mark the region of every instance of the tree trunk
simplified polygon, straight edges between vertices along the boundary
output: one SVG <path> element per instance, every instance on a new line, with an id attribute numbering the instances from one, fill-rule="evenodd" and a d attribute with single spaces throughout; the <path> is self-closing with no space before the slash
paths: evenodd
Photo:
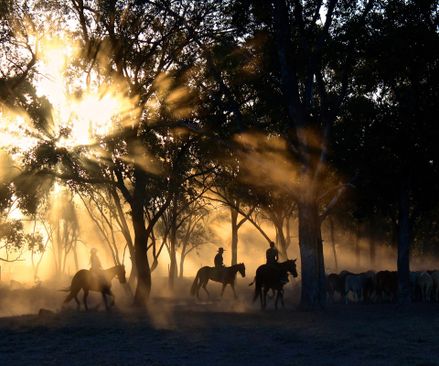
<path id="1" fill-rule="evenodd" d="M 410 303 L 410 269 L 409 260 L 410 238 L 409 202 L 409 185 L 408 178 L 404 177 L 401 182 L 399 200 L 398 238 L 398 257 L 397 261 L 398 277 L 398 300 L 400 304 L 405 304 Z"/>
<path id="2" fill-rule="evenodd" d="M 77 251 L 76 242 L 73 247 L 74 260 L 75 266 L 75 270 L 78 271 L 79 271 L 79 264 Z"/>
<path id="3" fill-rule="evenodd" d="M 125 216 L 122 207 L 119 196 L 115 190 L 111 188 L 110 192 L 113 198 L 121 225 L 121 231 L 126 241 L 128 248 L 130 256 L 130 260 L 132 264 L 131 270 L 128 282 L 129 282 L 130 286 L 134 286 L 135 281 L 137 272 L 136 268 L 135 257 L 135 251 L 131 236 Z"/>
<path id="4" fill-rule="evenodd" d="M 321 233 L 321 224 L 319 216 L 317 203 L 313 200 L 305 200 L 299 203 L 299 240 L 302 270 L 302 290 L 300 307 L 305 310 L 309 310 L 323 308 L 326 302 L 326 291 L 322 240 Z"/>
<path id="5" fill-rule="evenodd" d="M 332 219 L 329 219 L 330 228 L 330 232 L 331 244 L 334 261 L 334 268 L 335 272 L 338 272 L 338 262 L 336 249 L 335 242 L 335 232 L 334 223 Z"/>
<path id="6" fill-rule="evenodd" d="M 183 278 L 184 274 L 184 263 L 186 255 L 185 253 L 186 245 L 184 245 L 182 251 L 180 258 L 180 262 L 179 267 L 180 267 L 179 272 L 179 278 Z"/>
<path id="7" fill-rule="evenodd" d="M 134 304 L 138 306 L 145 306 L 149 297 L 151 289 L 151 273 L 147 255 L 147 246 L 148 234 L 145 225 L 143 206 L 144 200 L 140 185 L 136 181 L 134 197 L 132 204 L 132 217 L 134 232 L 135 261 L 137 270 L 137 283 L 134 298 Z"/>
<path id="8" fill-rule="evenodd" d="M 231 207 L 230 209 L 231 219 L 232 236 L 231 239 L 231 265 L 233 265 L 237 264 L 237 260 L 238 256 L 237 254 L 238 246 L 238 221 L 237 223 L 238 215 L 238 211 Z"/>
<path id="9" fill-rule="evenodd" d="M 370 268 L 374 268 L 376 263 L 376 243 L 374 234 L 371 234 L 369 238 L 369 254 L 370 264 Z"/>
<path id="10" fill-rule="evenodd" d="M 291 217 L 289 216 L 287 216 L 285 221 L 286 233 L 286 248 L 289 248 L 291 244 L 291 228 L 290 223 Z"/>
<path id="11" fill-rule="evenodd" d="M 357 270 L 359 268 L 361 263 L 360 246 L 360 229 L 361 228 L 357 227 L 357 231 L 355 234 L 355 256 Z"/>
<path id="12" fill-rule="evenodd" d="M 130 251 L 130 260 L 132 265 L 131 270 L 129 277 L 128 282 L 132 289 L 134 287 L 137 275 L 137 271 L 135 257 L 135 252 L 134 250 L 132 254 Z"/>
<path id="13" fill-rule="evenodd" d="M 172 211 L 170 235 L 170 262 L 169 273 L 168 284 L 170 289 L 174 289 L 175 280 L 177 276 L 177 260 L 176 256 L 177 236 L 177 221 L 176 223 L 177 217 L 177 204 L 175 200 L 172 205 Z"/>
<path id="14" fill-rule="evenodd" d="M 287 250 L 287 244 L 285 236 L 283 232 L 283 221 L 279 220 L 275 220 L 274 225 L 275 223 L 277 241 L 278 243 L 278 247 L 280 258 L 280 259 L 284 261 L 288 259 Z"/>
<path id="15" fill-rule="evenodd" d="M 376 233 L 376 228 L 378 224 L 378 221 L 376 216 L 372 216 L 369 221 L 368 237 L 369 247 L 369 267 L 374 270 L 376 263 L 376 240 L 378 236 Z"/>
<path id="16" fill-rule="evenodd" d="M 56 267 L 56 271 L 57 275 L 61 275 L 62 257 L 62 247 L 60 229 L 60 222 L 56 222 L 56 244 L 57 250 L 56 255 L 54 252 Z"/>
<path id="17" fill-rule="evenodd" d="M 143 214 L 141 218 L 133 214 L 133 223 L 135 235 L 135 259 L 137 270 L 137 284 L 134 299 L 134 304 L 140 306 L 146 305 L 151 289 L 151 275 L 147 255 L 147 238 L 145 226 L 143 219 Z"/>

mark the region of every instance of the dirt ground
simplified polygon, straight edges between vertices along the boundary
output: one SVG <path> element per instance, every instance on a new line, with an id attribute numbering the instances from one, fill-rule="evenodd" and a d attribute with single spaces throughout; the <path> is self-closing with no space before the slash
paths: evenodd
<path id="1" fill-rule="evenodd" d="M 415 304 L 400 310 L 393 304 L 368 305 L 356 304 L 334 304 L 319 312 L 303 312 L 296 310 L 297 293 L 290 286 L 286 292 L 286 309 L 275 311 L 272 306 L 265 312 L 260 311 L 257 304 L 251 304 L 252 289 L 243 284 L 238 288 L 239 298 L 236 302 L 228 291 L 223 301 L 219 297 L 220 285 L 210 284 L 212 300 L 198 302 L 186 295 L 190 283 L 183 283 L 173 298 L 164 293 L 154 292 L 147 310 L 136 310 L 129 307 L 119 287 L 116 298 L 118 306 L 108 313 L 101 309 L 77 312 L 73 307 L 60 311 L 60 305 L 65 294 L 44 287 L 27 289 L 0 288 L 0 365 L 256 365 L 413 365 L 418 366 L 439 365 L 439 304 Z M 101 300 L 97 294 L 90 298 L 91 306 L 98 306 Z M 49 310 L 38 314 L 40 308 Z"/>

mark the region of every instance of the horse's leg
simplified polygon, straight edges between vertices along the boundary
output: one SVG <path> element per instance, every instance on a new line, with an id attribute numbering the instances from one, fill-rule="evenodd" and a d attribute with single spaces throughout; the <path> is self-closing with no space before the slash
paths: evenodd
<path id="1" fill-rule="evenodd" d="M 83 289 L 84 293 L 83 297 L 84 307 L 85 305 L 85 310 L 88 311 L 87 299 L 89 291 L 88 289 Z"/>
<path id="2" fill-rule="evenodd" d="M 267 294 L 269 290 L 268 288 L 264 288 L 263 293 L 263 309 L 267 308 L 266 307 L 267 301 Z"/>
<path id="3" fill-rule="evenodd" d="M 73 297 L 77 305 L 77 309 L 79 312 L 80 308 L 80 302 L 77 296 L 79 294 L 77 293 L 73 295 Z"/>
<path id="4" fill-rule="evenodd" d="M 210 294 L 207 289 L 206 287 L 208 282 L 208 279 L 206 280 L 202 283 L 203 290 L 204 289 L 207 294 L 208 298 L 210 298 Z"/>
<path id="5" fill-rule="evenodd" d="M 114 306 L 115 306 L 115 297 L 111 290 L 112 289 L 108 289 L 108 293 L 111 297 L 111 304 L 109 305 Z"/>
<path id="6" fill-rule="evenodd" d="M 276 290 L 274 289 L 270 289 L 272 290 L 272 294 L 267 296 L 269 297 L 268 298 L 270 299 L 275 298 L 276 292 Z M 268 295 L 268 292 L 267 293 Z"/>
<path id="7" fill-rule="evenodd" d="M 281 294 L 280 290 L 277 290 L 275 302 L 275 308 L 277 311 L 278 307 L 278 304 Z"/>
<path id="8" fill-rule="evenodd" d="M 235 300 L 238 298 L 235 290 L 234 283 L 231 283 L 231 288 L 232 288 Z"/>
<path id="9" fill-rule="evenodd" d="M 285 308 L 284 299 L 284 291 L 282 288 L 280 291 L 280 296 L 282 307 Z"/>
<path id="10" fill-rule="evenodd" d="M 227 283 L 223 283 L 222 285 L 221 296 L 222 299 L 224 292 L 227 285 Z"/>
<path id="11" fill-rule="evenodd" d="M 106 311 L 109 311 L 109 308 L 106 296 L 106 292 L 104 291 L 101 292 L 103 299 Z"/>

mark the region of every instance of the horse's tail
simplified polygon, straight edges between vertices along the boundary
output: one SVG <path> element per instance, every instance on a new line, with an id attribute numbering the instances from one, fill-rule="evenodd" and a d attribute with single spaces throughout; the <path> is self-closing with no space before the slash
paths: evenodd
<path id="1" fill-rule="evenodd" d="M 70 286 L 68 287 L 63 289 L 59 289 L 56 291 L 65 292 L 70 292 L 71 291 L 71 287 Z"/>
<path id="2" fill-rule="evenodd" d="M 256 277 L 254 277 L 253 282 L 252 281 L 249 285 L 249 287 L 253 285 L 255 283 L 256 279 Z"/>
<path id="3" fill-rule="evenodd" d="M 200 269 L 197 273 L 190 290 L 190 294 L 193 296 L 195 296 L 199 281 L 200 273 Z"/>
<path id="4" fill-rule="evenodd" d="M 253 298 L 253 302 L 255 302 L 260 295 L 262 290 L 260 281 L 257 280 L 257 277 L 255 277 L 255 279 L 252 284 L 255 283 L 255 290 Z"/>

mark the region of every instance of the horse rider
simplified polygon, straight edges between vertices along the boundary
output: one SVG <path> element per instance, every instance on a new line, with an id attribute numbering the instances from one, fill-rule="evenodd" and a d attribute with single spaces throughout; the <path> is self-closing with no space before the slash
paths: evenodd
<path id="1" fill-rule="evenodd" d="M 100 282 L 104 283 L 106 280 L 104 277 L 103 273 L 103 269 L 99 258 L 97 254 L 97 250 L 96 248 L 92 248 L 90 252 L 90 267 L 91 265 L 90 271 L 98 278 Z"/>
<path id="2" fill-rule="evenodd" d="M 102 271 L 102 266 L 99 258 L 97 255 L 97 250 L 96 248 L 92 248 L 90 252 L 90 259 L 91 271 L 97 272 Z"/>
<path id="3" fill-rule="evenodd" d="M 215 268 L 220 268 L 224 267 L 223 259 L 223 255 L 224 249 L 221 247 L 220 247 L 214 259 L 214 262 Z"/>
<path id="4" fill-rule="evenodd" d="M 225 267 L 223 261 L 223 254 L 224 250 L 221 246 L 218 250 L 217 254 L 215 255 L 214 262 L 216 272 L 218 277 L 220 277 L 222 276 L 224 267 Z"/>
<path id="5" fill-rule="evenodd" d="M 266 261 L 268 265 L 273 265 L 277 263 L 278 261 L 279 254 L 274 242 L 272 241 L 270 241 L 270 246 L 266 251 Z"/>
<path id="6" fill-rule="evenodd" d="M 277 271 L 279 270 L 277 266 L 279 257 L 279 253 L 273 241 L 270 241 L 270 246 L 266 251 L 266 264 L 270 267 L 276 269 Z M 284 284 L 290 281 L 288 279 L 288 274 L 287 272 L 283 273 L 283 271 L 280 275 L 281 282 Z"/>

